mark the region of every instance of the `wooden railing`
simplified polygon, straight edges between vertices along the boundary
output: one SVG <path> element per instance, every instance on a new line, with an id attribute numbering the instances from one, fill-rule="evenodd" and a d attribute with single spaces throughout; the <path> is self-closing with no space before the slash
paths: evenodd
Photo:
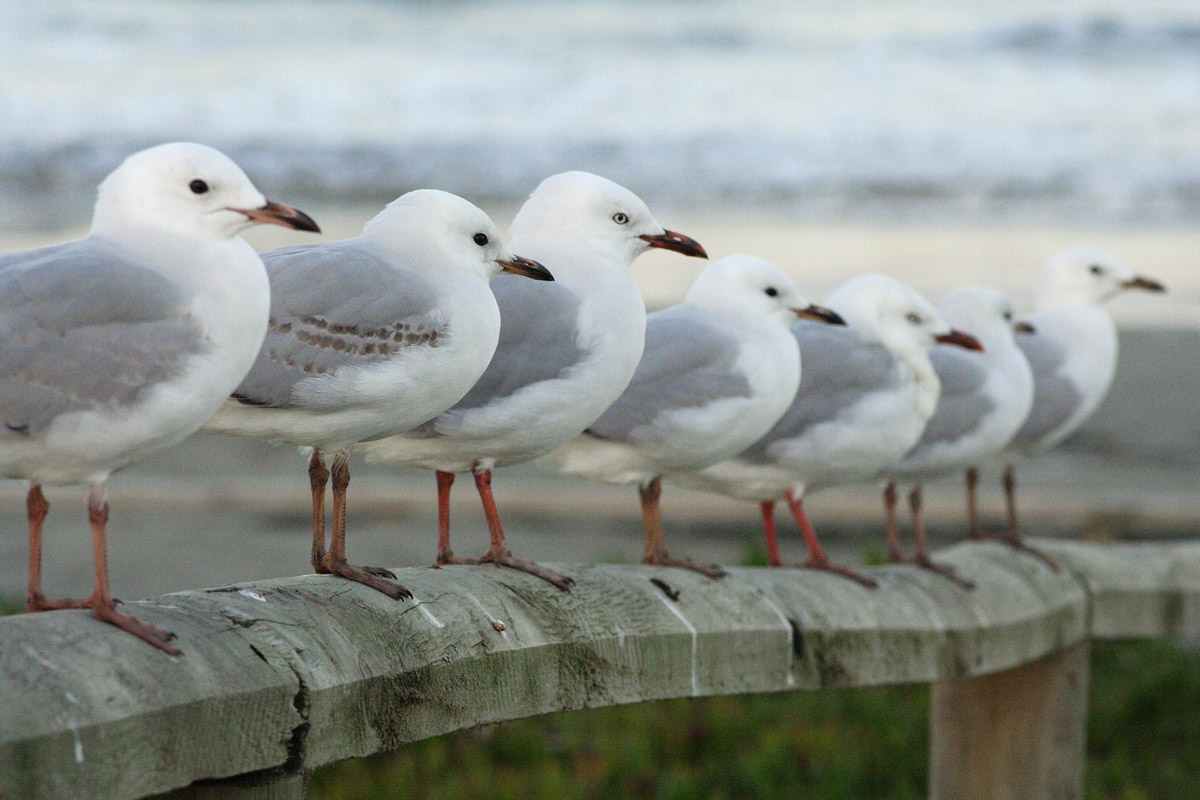
<path id="1" fill-rule="evenodd" d="M 305 774 L 327 763 L 397 749 L 406 743 L 481 724 L 560 711 L 670 698 L 921 682 L 934 684 L 930 796 L 938 798 L 1068 798 L 1081 796 L 1090 639 L 1200 636 L 1200 544 L 1095 545 L 1040 541 L 1064 566 L 1057 574 L 1032 558 L 993 544 L 960 545 L 937 554 L 978 584 L 965 593 L 941 577 L 898 566 L 874 569 L 882 588 L 872 592 L 840 578 L 798 570 L 738 569 L 716 582 L 682 571 L 611 565 L 560 566 L 578 581 L 569 595 L 522 574 L 493 567 L 400 570 L 399 579 L 414 591 L 416 600 L 398 603 L 358 585 L 313 575 L 169 595 L 129 605 L 139 617 L 174 630 L 186 655 L 173 659 L 76 611 L 0 618 L 0 799 L 133 798 L 173 791 L 172 798 L 291 798 L 304 796 Z"/>

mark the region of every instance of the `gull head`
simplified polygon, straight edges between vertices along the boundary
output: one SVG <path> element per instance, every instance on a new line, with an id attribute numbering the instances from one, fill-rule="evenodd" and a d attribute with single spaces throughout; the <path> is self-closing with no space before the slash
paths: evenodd
<path id="1" fill-rule="evenodd" d="M 939 310 L 946 321 L 954 327 L 969 331 L 980 340 L 987 353 L 998 353 L 1008 351 L 1015 347 L 1014 334 L 1031 334 L 1036 329 L 1029 323 L 1017 320 L 1015 310 L 1010 298 L 1005 293 L 990 287 L 960 287 L 946 294 L 939 306 Z"/>
<path id="2" fill-rule="evenodd" d="M 403 259 L 407 263 L 438 270 L 462 270 L 488 281 L 503 271 L 539 280 L 553 280 L 551 273 L 538 262 L 514 254 L 507 240 L 484 211 L 460 196 L 440 190 L 422 189 L 409 192 L 392 201 L 364 226 L 363 238 L 376 243 Z"/>
<path id="3" fill-rule="evenodd" d="M 1035 301 L 1038 308 L 1050 308 L 1061 305 L 1098 304 L 1106 302 L 1126 290 L 1134 289 L 1158 293 L 1165 292 L 1165 287 L 1157 281 L 1137 274 L 1130 268 L 1098 250 L 1090 248 L 1076 248 L 1061 253 L 1051 258 L 1044 272 L 1042 283 L 1035 291 Z"/>
<path id="4" fill-rule="evenodd" d="M 192 143 L 169 143 L 150 148 L 131 155 L 100 184 L 93 217 L 93 231 L 104 233 L 130 228 L 163 230 L 183 237 L 217 241 L 232 238 L 254 224 L 275 224 L 299 230 L 319 232 L 319 227 L 309 216 L 294 208 L 266 199 L 236 163 L 214 148 Z"/>
<path id="5" fill-rule="evenodd" d="M 707 254 L 699 243 L 687 236 L 664 228 L 637 195 L 617 183 L 587 172 L 572 171 L 557 174 L 543 180 L 526 201 L 514 219 L 512 230 L 515 239 L 546 239 L 578 241 L 629 264 L 639 255 L 652 248 L 672 250 L 688 256 L 707 258 Z"/>
<path id="6" fill-rule="evenodd" d="M 983 345 L 972 335 L 951 326 L 931 303 L 913 288 L 893 278 L 879 274 L 867 274 L 855 277 L 837 287 L 827 298 L 827 305 L 836 310 L 864 340 L 878 342 L 898 354 L 911 357 L 925 353 L 937 344 L 950 344 L 977 351 L 983 350 Z"/>
<path id="7" fill-rule="evenodd" d="M 789 327 L 797 318 L 844 325 L 842 318 L 832 310 L 816 305 L 802 295 L 792 279 L 774 264 L 753 256 L 736 254 L 723 257 L 704 269 L 689 289 L 685 301 L 697 306 L 723 312 L 731 311 L 756 319 L 774 319 Z"/>

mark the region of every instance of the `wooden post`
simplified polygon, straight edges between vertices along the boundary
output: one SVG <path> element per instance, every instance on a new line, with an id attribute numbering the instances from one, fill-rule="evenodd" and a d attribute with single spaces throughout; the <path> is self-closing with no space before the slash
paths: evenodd
<path id="1" fill-rule="evenodd" d="M 1089 673 L 1089 643 L 1084 641 L 1060 652 L 1016 668 L 971 679 L 933 683 L 931 710 L 931 742 L 930 797 L 934 800 L 1071 800 L 1082 797 Z"/>
<path id="2" fill-rule="evenodd" d="M 308 777 L 304 773 L 271 775 L 249 780 L 244 777 L 224 780 L 205 781 L 185 788 L 157 796 L 156 800 L 304 800 L 307 792 Z"/>

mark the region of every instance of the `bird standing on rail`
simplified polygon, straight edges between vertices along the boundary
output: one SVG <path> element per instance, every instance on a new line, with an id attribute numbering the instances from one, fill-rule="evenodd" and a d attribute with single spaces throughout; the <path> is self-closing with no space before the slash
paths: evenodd
<path id="1" fill-rule="evenodd" d="M 803 506 L 804 494 L 819 489 L 873 478 L 915 445 L 936 405 L 940 386 L 927 352 L 939 342 L 978 350 L 980 343 L 967 333 L 952 329 L 925 298 L 908 286 L 887 276 L 871 274 L 850 279 L 832 292 L 824 303 L 846 320 L 846 328 L 801 321 L 792 326 L 804 364 L 800 386 L 780 420 L 756 442 L 735 457 L 702 470 L 672 475 L 670 481 L 760 503 L 770 566 L 782 566 L 774 520 L 776 500 L 785 499 L 806 541 L 808 556 L 802 567 L 832 572 L 874 589 L 877 581 L 853 569 L 833 563 L 823 549 Z"/>
<path id="2" fill-rule="evenodd" d="M 1035 293 L 1035 312 L 1026 318 L 1038 330 L 1035 336 L 1021 337 L 1018 342 L 1030 365 L 1035 386 L 1031 411 L 1008 448 L 1012 455 L 1030 456 L 1049 451 L 1073 433 L 1094 413 L 1107 394 L 1115 375 L 1119 343 L 1115 324 L 1104 304 L 1128 289 L 1164 293 L 1166 288 L 1156 280 L 1135 274 L 1132 270 L 1097 251 L 1077 248 L 1060 254 L 1049 262 Z M 1053 566 L 1054 560 L 1025 546 L 1020 533 L 1017 513 L 1015 465 L 1011 461 L 1006 467 L 1003 480 L 1007 504 L 1008 530 L 988 536 L 1034 554 Z"/>
<path id="3" fill-rule="evenodd" d="M 735 255 L 722 258 L 703 271 L 680 304 L 648 316 L 645 351 L 633 379 L 619 399 L 579 437 L 558 449 L 552 457 L 561 471 L 611 483 L 638 485 L 645 531 L 644 563 L 690 569 L 717 579 L 725 573 L 719 568 L 668 555 L 659 506 L 663 476 L 677 471 L 700 469 L 738 454 L 765 433 L 778 420 L 797 391 L 801 374 L 800 352 L 789 326 L 798 318 L 844 325 L 840 316 L 803 298 L 792 280 L 776 266 L 751 256 Z"/>
<path id="4" fill-rule="evenodd" d="M 1026 322 L 1015 322 L 1012 304 L 1004 294 L 982 286 L 952 290 L 939 305 L 939 311 L 950 324 L 970 331 L 984 344 L 982 353 L 946 345 L 935 346 L 929 355 L 941 386 L 938 403 L 917 444 L 893 467 L 886 471 L 890 479 L 884 491 L 885 519 L 889 557 L 892 562 L 905 562 L 898 541 L 896 517 L 896 478 L 914 481 L 909 497 L 916 546 L 912 562 L 921 568 L 937 572 L 969 589 L 973 584 L 957 576 L 952 568 L 933 562 L 928 555 L 923 510 L 922 482 L 962 469 L 966 469 L 968 532 L 973 539 L 981 537 L 976 508 L 977 466 L 999 454 L 1010 441 L 1027 416 L 1033 400 L 1033 380 L 1029 365 L 1015 339 L 1035 334 L 1034 327 Z"/>
<path id="5" fill-rule="evenodd" d="M 536 262 L 513 254 L 490 217 L 465 199 L 443 191 L 419 190 L 401 196 L 368 222 L 359 237 L 337 242 L 272 251 L 263 255 L 271 285 L 271 326 L 253 367 L 227 404 L 206 427 L 211 430 L 310 447 L 309 472 L 312 501 L 312 567 L 319 573 L 329 573 L 369 586 L 397 600 L 411 596 L 388 569 L 350 565 L 346 551 L 346 514 L 352 445 L 411 430 L 446 410 L 461 398 L 481 376 L 494 354 L 500 331 L 500 313 L 488 282 L 502 271 L 539 280 L 553 280 L 548 270 Z M 332 529 L 326 550 L 324 498 L 332 474 Z M 332 453 L 332 470 L 326 469 L 326 453 Z"/>
<path id="6" fill-rule="evenodd" d="M 510 553 L 491 489 L 493 468 L 536 459 L 576 436 L 599 417 L 627 386 L 641 358 L 645 337 L 645 307 L 630 270 L 635 258 L 653 247 L 706 258 L 703 248 L 689 237 L 663 228 L 639 197 L 612 181 L 584 172 L 568 172 L 549 177 L 538 186 L 516 215 L 511 229 L 515 248 L 549 266 L 557 281 L 540 284 L 499 278 L 494 284 L 502 320 L 499 346 L 483 377 L 457 405 L 413 432 L 362 444 L 368 460 L 407 464 L 436 470 L 438 495 L 437 565 L 491 563 L 534 574 L 566 592 L 573 580 Z M 451 551 L 449 535 L 449 496 L 456 472 L 471 471 L 485 512 L 491 539 L 489 550 L 481 559 L 460 558 Z"/>
<path id="7" fill-rule="evenodd" d="M 267 329 L 269 287 L 260 257 L 238 234 L 254 224 L 274 224 L 317 233 L 314 220 L 289 206 L 267 201 L 236 164 L 218 151 L 196 144 L 174 142 L 132 154 L 100 184 L 90 234 L 82 240 L 0 257 L 0 475 L 28 480 L 29 562 L 28 611 L 89 607 L 95 616 L 175 656 L 171 633 L 116 610 L 107 578 L 108 476 L 149 454 L 185 439 L 208 419 L 249 370 Z M 87 503 L 95 563 L 95 590 L 85 600 L 48 600 L 41 588 L 41 535 L 48 508 L 42 484 L 88 484 Z"/>

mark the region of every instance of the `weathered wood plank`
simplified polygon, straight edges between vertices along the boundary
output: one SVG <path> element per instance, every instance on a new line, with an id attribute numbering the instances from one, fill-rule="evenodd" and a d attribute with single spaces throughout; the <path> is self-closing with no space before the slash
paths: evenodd
<path id="1" fill-rule="evenodd" d="M 935 575 L 897 567 L 878 569 L 882 589 L 872 593 L 838 577 L 795 570 L 737 569 L 719 583 L 673 570 L 601 565 L 560 567 L 578 580 L 574 592 L 565 595 L 529 576 L 493 567 L 400 570 L 400 580 L 415 591 L 416 602 L 396 603 L 361 586 L 315 575 L 168 596 L 132 605 L 139 616 L 177 631 L 186 656 L 174 660 L 76 611 L 0 619 L 0 796 L 126 798 L 162 792 L 196 781 L 271 769 L 295 772 L 483 723 L 564 710 L 674 697 L 950 680 L 1005 670 L 1066 649 L 1099 630 L 1104 635 L 1158 635 L 1195 629 L 1200 584 L 1200 545 L 1138 546 L 1135 559 L 1121 549 L 1073 545 L 1053 549 L 1071 568 L 1055 574 L 1033 559 L 991 544 L 959 546 L 938 555 L 977 581 L 979 588 L 968 594 Z M 1114 590 L 1160 610 L 1159 618 L 1091 608 L 1085 585 L 1099 599 Z M 674 601 L 652 579 L 666 581 L 679 597 Z M 1180 601 L 1154 600 L 1166 592 Z"/>
<path id="2" fill-rule="evenodd" d="M 991 800 L 1077 800 L 1082 797 L 1089 673 L 1089 643 L 1084 641 L 1058 653 L 1006 671 L 978 677 L 934 683 L 932 691 L 931 708 L 930 800 L 957 800 L 961 798 L 987 798 Z"/>

